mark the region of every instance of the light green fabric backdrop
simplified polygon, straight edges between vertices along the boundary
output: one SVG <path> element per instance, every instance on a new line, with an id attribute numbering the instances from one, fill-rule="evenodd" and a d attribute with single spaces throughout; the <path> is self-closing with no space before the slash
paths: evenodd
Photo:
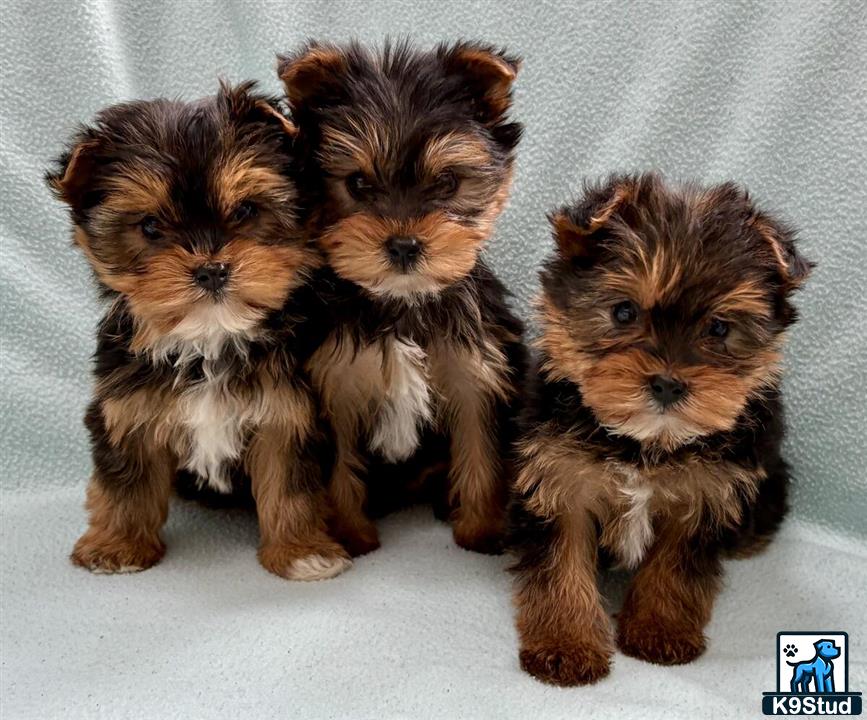
<path id="1" fill-rule="evenodd" d="M 296 46 L 306 38 L 382 40 L 385 35 L 410 35 L 424 45 L 465 35 L 504 45 L 526 59 L 516 87 L 515 116 L 526 124 L 512 198 L 488 255 L 525 310 L 536 286 L 535 269 L 549 248 L 545 210 L 570 198 L 583 178 L 618 169 L 657 168 L 672 177 L 744 181 L 762 203 L 801 228 L 804 253 L 820 265 L 798 301 L 804 318 L 791 335 L 786 386 L 791 432 L 786 451 L 798 482 L 795 513 L 849 531 L 867 534 L 867 416 L 865 342 L 867 258 L 867 6 L 862 2 L 647 2 L 643 3 L 479 2 L 173 2 L 2 2 L 2 108 L 0 239 L 2 243 L 2 488 L 20 493 L 84 483 L 90 464 L 80 419 L 89 393 L 89 356 L 98 308 L 83 259 L 69 247 L 65 214 L 42 184 L 41 174 L 77 123 L 88 120 L 99 107 L 125 99 L 163 95 L 191 97 L 214 91 L 217 77 L 256 78 L 275 92 L 274 53 Z"/>
<path id="2" fill-rule="evenodd" d="M 850 689 L 867 689 L 863 617 L 867 594 L 867 415 L 865 345 L 867 306 L 867 3 L 853 2 L 680 2 L 602 3 L 524 2 L 351 2 L 0 0 L 0 313 L 0 418 L 0 715 L 6 720 L 95 718 L 393 718 L 690 720 L 759 717 L 762 694 L 774 688 L 776 631 L 838 628 L 851 632 Z M 505 45 L 526 59 L 516 87 L 515 115 L 526 124 L 513 195 L 488 254 L 525 311 L 536 287 L 535 269 L 550 247 L 545 212 L 570 198 L 586 175 L 656 167 L 672 177 L 746 182 L 759 200 L 802 229 L 803 251 L 820 266 L 798 300 L 804 319 L 793 331 L 787 357 L 791 434 L 786 451 L 798 478 L 794 517 L 764 556 L 726 564 L 726 581 L 708 629 L 708 653 L 687 667 L 662 668 L 616 654 L 611 676 L 594 687 L 566 690 L 541 685 L 520 670 L 506 559 L 468 553 L 453 545 L 449 528 L 421 509 L 389 517 L 380 527 L 383 546 L 336 579 L 317 584 L 291 583 L 267 574 L 256 562 L 256 519 L 244 513 L 207 511 L 192 503 L 174 503 L 163 534 L 169 551 L 158 567 L 132 576 L 97 577 L 72 566 L 66 558 L 85 521 L 81 500 L 90 465 L 81 419 L 89 394 L 89 357 L 99 310 L 84 260 L 70 247 L 65 212 L 51 198 L 40 177 L 74 127 L 108 102 L 161 95 L 192 97 L 215 90 L 216 77 L 257 78 L 275 92 L 274 55 L 310 37 L 380 41 L 386 34 L 412 36 L 424 45 L 465 36 Z M 623 577 L 606 577 L 603 588 L 613 611 L 623 590 Z"/>

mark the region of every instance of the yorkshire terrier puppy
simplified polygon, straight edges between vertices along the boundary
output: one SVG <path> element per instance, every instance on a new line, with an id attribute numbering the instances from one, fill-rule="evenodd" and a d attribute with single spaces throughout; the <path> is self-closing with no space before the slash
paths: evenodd
<path id="1" fill-rule="evenodd" d="M 618 617 L 617 644 L 625 654 L 658 664 L 689 663 L 705 649 L 704 633 L 720 583 L 722 555 L 754 553 L 767 543 L 786 513 L 787 468 L 779 452 L 784 429 L 780 391 L 780 360 L 785 331 L 797 318 L 788 296 L 806 279 L 811 267 L 796 251 L 791 230 L 755 207 L 746 192 L 730 183 L 708 188 L 668 186 L 655 174 L 614 177 L 605 184 L 588 188 L 582 201 L 551 216 L 558 251 L 542 270 L 540 363 L 526 411 L 526 430 L 516 447 L 521 461 L 516 483 L 515 536 L 520 555 L 516 598 L 521 667 L 543 681 L 561 685 L 591 683 L 607 674 L 613 649 L 611 630 L 596 587 L 597 547 L 625 567 L 637 569 Z"/>
<path id="2" fill-rule="evenodd" d="M 463 547 L 484 552 L 498 551 L 504 531 L 508 488 L 503 460 L 523 359 L 522 324 L 508 308 L 505 289 L 479 256 L 507 199 L 520 126 L 506 118 L 519 61 L 486 46 L 461 43 L 421 53 L 402 43 L 374 53 L 354 43 L 344 47 L 315 44 L 280 60 L 278 68 L 299 133 L 298 141 L 306 228 L 323 250 L 333 273 L 322 291 L 331 312 L 332 333 L 310 362 L 312 376 L 336 435 L 336 464 L 330 486 L 335 512 L 334 534 L 356 555 L 379 547 L 377 530 L 365 511 L 367 471 L 370 461 L 396 463 L 414 456 L 425 434 L 447 435 L 450 450 L 449 499 L 455 540 Z"/>
<path id="3" fill-rule="evenodd" d="M 142 571 L 160 561 L 165 549 L 160 537 L 176 472 L 194 476 L 199 484 L 229 492 L 234 476 L 247 478 L 256 502 L 261 532 L 259 559 L 265 568 L 288 579 L 308 580 L 331 577 L 351 564 L 345 550 L 327 534 L 327 499 L 323 475 L 329 453 L 311 388 L 303 370 L 309 330 L 304 323 L 304 279 L 320 264 L 318 252 L 304 241 L 296 218 L 296 189 L 288 174 L 295 129 L 273 100 L 256 94 L 252 82 L 234 88 L 222 86 L 217 96 L 192 103 L 158 100 L 116 105 L 101 112 L 92 126 L 81 130 L 47 182 L 71 209 L 75 242 L 92 266 L 101 291 L 110 304 L 99 326 L 95 365 L 95 395 L 85 418 L 92 442 L 94 472 L 87 491 L 90 525 L 73 550 L 72 562 L 98 573 Z"/>

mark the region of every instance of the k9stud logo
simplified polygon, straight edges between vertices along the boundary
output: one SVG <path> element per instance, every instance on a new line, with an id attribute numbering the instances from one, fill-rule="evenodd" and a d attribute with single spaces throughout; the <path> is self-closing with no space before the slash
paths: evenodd
<path id="1" fill-rule="evenodd" d="M 777 634 L 777 691 L 764 693 L 762 708 L 764 715 L 827 715 L 852 716 L 861 714 L 862 700 L 860 692 L 848 692 L 848 670 L 849 650 L 847 633 L 838 631 L 830 632 L 812 632 L 783 631 Z"/>

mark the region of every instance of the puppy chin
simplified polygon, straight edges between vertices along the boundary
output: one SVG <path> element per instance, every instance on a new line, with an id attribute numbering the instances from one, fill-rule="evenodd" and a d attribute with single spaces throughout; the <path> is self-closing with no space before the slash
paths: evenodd
<path id="1" fill-rule="evenodd" d="M 705 430 L 671 412 L 660 412 L 649 407 L 648 410 L 637 413 L 624 422 L 611 426 L 606 425 L 606 429 L 614 435 L 628 436 L 646 445 L 656 445 L 667 450 L 672 450 L 689 443 L 706 434 Z"/>
<path id="2" fill-rule="evenodd" d="M 204 298 L 196 302 L 177 324 L 150 347 L 154 358 L 164 360 L 170 355 L 177 355 L 176 364 L 182 365 L 199 356 L 207 360 L 216 359 L 228 346 L 233 345 L 240 352 L 244 352 L 247 342 L 255 337 L 257 328 L 265 313 L 230 296 L 222 299 Z"/>
<path id="3" fill-rule="evenodd" d="M 389 275 L 375 283 L 362 284 L 365 289 L 379 297 L 400 300 L 411 304 L 416 302 L 420 302 L 437 294 L 442 290 L 442 284 L 432 278 L 416 273 L 398 274 Z"/>

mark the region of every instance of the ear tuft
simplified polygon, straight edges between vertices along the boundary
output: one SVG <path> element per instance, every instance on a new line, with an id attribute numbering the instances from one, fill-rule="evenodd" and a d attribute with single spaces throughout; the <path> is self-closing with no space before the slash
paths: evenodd
<path id="1" fill-rule="evenodd" d="M 270 124 L 277 124 L 284 133 L 293 138 L 297 133 L 297 129 L 288 117 L 281 112 L 278 101 L 256 93 L 256 81 L 249 81 L 233 86 L 221 78 L 218 93 L 218 98 L 231 118 L 242 121 L 258 121 Z"/>
<path id="2" fill-rule="evenodd" d="M 80 211 L 86 208 L 85 198 L 92 183 L 92 178 L 96 162 L 94 156 L 100 145 L 98 139 L 83 135 L 83 139 L 79 139 L 73 147 L 58 160 L 59 169 L 54 172 L 50 171 L 45 174 L 46 182 L 60 200 L 71 206 L 76 211 Z"/>
<path id="3" fill-rule="evenodd" d="M 276 122 L 289 137 L 293 138 L 298 134 L 298 130 L 294 123 L 276 107 L 268 101 L 264 99 L 258 99 L 255 105 L 258 112 L 266 120 L 272 122 Z"/>
<path id="4" fill-rule="evenodd" d="M 585 263 L 593 259 L 598 249 L 601 232 L 616 214 L 620 214 L 635 198 L 642 179 L 631 176 L 610 176 L 604 185 L 585 185 L 583 198 L 573 205 L 565 207 L 549 216 L 560 255 L 567 259 Z"/>
<path id="5" fill-rule="evenodd" d="M 462 75 L 473 90 L 482 100 L 480 111 L 481 119 L 486 122 L 497 122 L 509 109 L 512 99 L 512 86 L 520 69 L 521 60 L 493 47 L 474 43 L 461 42 L 452 47 L 440 46 L 438 53 L 448 71 Z"/>
<path id="6" fill-rule="evenodd" d="M 286 55 L 278 55 L 277 73 L 284 85 L 287 97 L 292 108 L 296 109 L 307 104 L 315 97 L 329 94 L 339 86 L 339 75 L 346 71 L 348 65 L 345 53 L 335 46 L 311 42 L 298 53 Z"/>
<path id="7" fill-rule="evenodd" d="M 565 207 L 548 215 L 548 219 L 552 227 L 554 239 L 557 245 L 558 253 L 565 259 L 579 261 L 587 261 L 593 258 L 594 243 L 590 238 L 590 234 L 576 220 L 572 209 Z"/>
<path id="8" fill-rule="evenodd" d="M 757 212 L 749 223 L 771 250 L 780 275 L 788 289 L 793 290 L 801 286 L 810 275 L 816 264 L 805 259 L 797 250 L 794 240 L 795 233 L 764 213 Z"/>

